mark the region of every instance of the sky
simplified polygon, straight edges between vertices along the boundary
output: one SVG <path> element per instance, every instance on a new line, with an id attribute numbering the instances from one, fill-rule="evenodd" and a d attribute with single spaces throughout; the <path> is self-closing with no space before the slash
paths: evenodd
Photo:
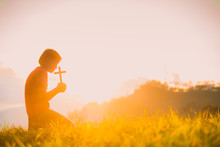
<path id="1" fill-rule="evenodd" d="M 17 86 L 22 89 L 25 81 L 30 72 L 38 66 L 38 59 L 42 53 L 47 48 L 51 48 L 57 50 L 63 58 L 60 64 L 61 69 L 68 71 L 63 76 L 63 80 L 67 85 L 67 91 L 64 95 L 73 98 L 73 101 L 80 101 L 84 103 L 95 101 L 102 102 L 126 93 L 133 88 L 147 79 L 154 79 L 162 81 L 166 80 L 171 81 L 174 79 L 173 75 L 178 75 L 181 81 L 185 82 L 192 81 L 215 80 L 213 81 L 220 82 L 220 19 L 220 4 L 219 0 L 153 0 L 76 0 L 44 0 L 40 1 L 18 0 L 0 0 L 0 62 L 1 72 L 5 70 L 12 72 L 15 83 L 21 81 L 21 86 Z M 49 74 L 49 89 L 52 89 L 59 81 L 58 75 Z M 9 93 L 17 93 L 10 82 L 0 73 L 2 81 L 9 87 Z M 1 86 L 1 91 L 5 86 Z M 7 96 L 10 98 L 15 96 Z M 0 103 L 4 103 L 3 99 Z"/>

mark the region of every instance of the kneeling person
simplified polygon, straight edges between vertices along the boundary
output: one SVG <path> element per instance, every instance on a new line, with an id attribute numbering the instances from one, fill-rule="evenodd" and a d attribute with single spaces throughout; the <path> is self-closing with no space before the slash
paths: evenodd
<path id="1" fill-rule="evenodd" d="M 25 88 L 25 99 L 26 109 L 28 117 L 28 128 L 30 129 L 45 128 L 49 128 L 52 122 L 57 123 L 62 125 L 73 126 L 73 124 L 70 120 L 58 113 L 50 109 L 50 106 L 49 101 L 56 95 L 61 92 L 65 92 L 66 88 L 66 84 L 64 83 L 58 83 L 57 87 L 52 90 L 48 92 L 47 91 L 47 83 L 48 77 L 47 72 L 53 73 L 55 69 L 56 69 L 58 64 L 61 60 L 62 59 L 60 55 L 54 50 L 52 49 L 46 49 L 41 56 L 40 55 L 39 62 L 40 66 L 39 66 L 31 72 L 26 81 Z"/>

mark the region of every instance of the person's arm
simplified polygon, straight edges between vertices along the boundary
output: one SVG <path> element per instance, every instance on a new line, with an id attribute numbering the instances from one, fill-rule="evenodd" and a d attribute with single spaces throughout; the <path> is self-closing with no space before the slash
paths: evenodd
<path id="1" fill-rule="evenodd" d="M 48 92 L 47 91 L 47 73 L 45 72 L 40 71 L 37 73 L 35 73 L 35 75 L 32 85 L 32 91 L 31 98 L 32 96 L 31 101 L 34 103 L 40 103 L 44 101 L 48 102 L 49 101 L 56 95 L 61 92 L 64 92 L 66 89 L 66 84 L 62 83 L 58 83 L 57 87 L 52 90 Z"/>
<path id="2" fill-rule="evenodd" d="M 61 92 L 65 92 L 66 88 L 66 84 L 64 83 L 58 83 L 57 87 L 48 92 L 46 92 L 44 98 L 46 101 L 50 101 L 54 96 Z"/>
<path id="3" fill-rule="evenodd" d="M 43 101 L 47 101 L 47 102 L 51 100 L 52 98 L 58 94 L 58 93 L 63 92 L 66 90 L 66 84 L 64 83 L 58 83 L 57 87 L 48 92 L 46 92 L 46 87 L 44 86 L 39 87 L 37 91 L 38 95 L 37 93 L 38 96 L 37 101 L 39 102 Z"/>

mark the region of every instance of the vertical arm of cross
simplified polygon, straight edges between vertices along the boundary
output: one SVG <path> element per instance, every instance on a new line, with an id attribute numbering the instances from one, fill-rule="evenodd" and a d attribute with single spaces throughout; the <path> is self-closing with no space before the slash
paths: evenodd
<path id="1" fill-rule="evenodd" d="M 61 69 L 59 65 L 58 69 L 59 67 L 59 71 L 60 83 L 62 83 L 62 77 L 61 72 L 62 74 Z"/>
<path id="2" fill-rule="evenodd" d="M 61 84 L 62 82 L 62 75 L 60 74 L 65 73 L 67 72 L 65 71 L 61 71 L 60 65 L 58 68 L 59 71 L 58 72 L 54 72 L 54 74 L 59 74 L 60 82 Z"/>

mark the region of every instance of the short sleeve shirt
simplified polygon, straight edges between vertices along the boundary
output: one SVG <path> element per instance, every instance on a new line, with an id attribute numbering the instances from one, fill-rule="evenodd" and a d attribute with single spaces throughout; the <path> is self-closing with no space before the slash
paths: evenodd
<path id="1" fill-rule="evenodd" d="M 49 109 L 49 102 L 45 99 L 44 95 L 45 96 L 47 89 L 47 77 L 48 79 L 47 71 L 42 67 L 40 66 L 31 72 L 26 81 L 25 86 L 25 99 L 26 109 L 28 116 L 33 116 L 38 114 L 44 111 Z"/>

